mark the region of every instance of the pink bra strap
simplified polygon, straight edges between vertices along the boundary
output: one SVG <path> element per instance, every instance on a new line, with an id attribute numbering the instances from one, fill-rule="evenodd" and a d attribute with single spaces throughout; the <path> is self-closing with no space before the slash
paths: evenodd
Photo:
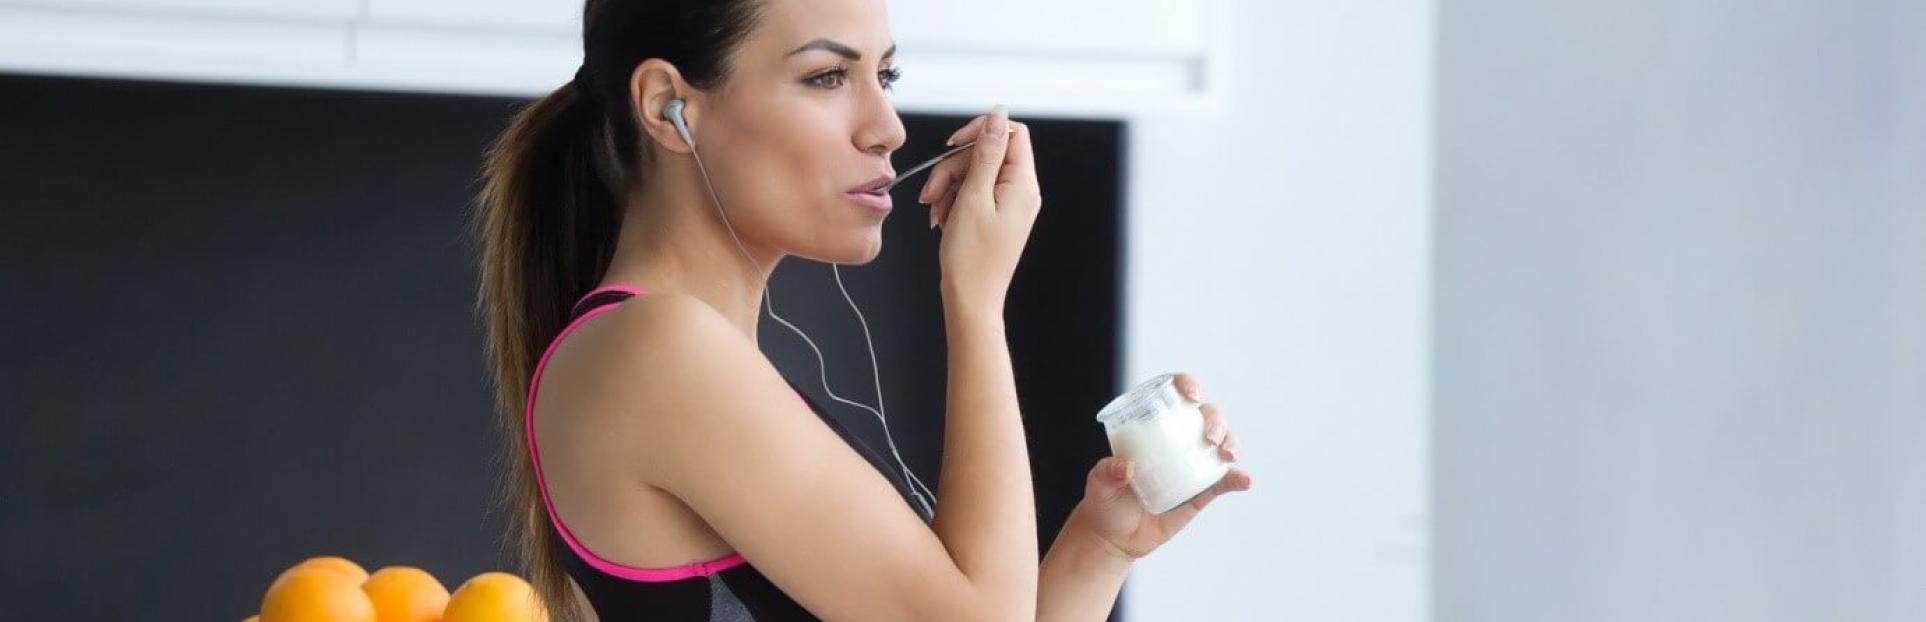
<path id="1" fill-rule="evenodd" d="M 731 554 L 718 559 L 665 568 L 640 568 L 618 564 L 597 556 L 580 543 L 560 520 L 549 497 L 541 471 L 539 453 L 536 445 L 533 422 L 534 406 L 541 375 L 554 351 L 563 339 L 592 317 L 615 308 L 614 303 L 589 310 L 569 323 L 552 341 L 538 362 L 531 379 L 525 411 L 525 434 L 542 501 L 553 524 L 567 545 L 584 561 L 597 570 L 615 577 L 642 582 L 665 582 L 712 575 L 747 562 L 740 554 Z M 593 289 L 577 301 L 576 305 L 597 294 L 608 291 L 622 291 L 635 296 L 643 295 L 639 288 L 625 285 L 611 285 Z"/>

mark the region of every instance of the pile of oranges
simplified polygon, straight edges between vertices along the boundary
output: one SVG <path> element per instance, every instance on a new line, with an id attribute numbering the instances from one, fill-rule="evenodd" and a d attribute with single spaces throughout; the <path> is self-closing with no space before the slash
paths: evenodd
<path id="1" fill-rule="evenodd" d="M 307 559 L 281 573 L 267 589 L 258 614 L 242 622 L 546 622 L 547 617 L 530 585 L 518 576 L 501 572 L 487 572 L 471 577 L 451 594 L 435 577 L 417 567 L 387 566 L 371 574 L 352 561 L 341 557 L 327 556 Z"/>

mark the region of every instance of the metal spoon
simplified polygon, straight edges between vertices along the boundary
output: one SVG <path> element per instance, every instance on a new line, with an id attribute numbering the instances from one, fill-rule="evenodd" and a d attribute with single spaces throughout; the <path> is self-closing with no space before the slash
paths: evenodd
<path id="1" fill-rule="evenodd" d="M 889 183 L 880 189 L 882 193 L 888 193 L 894 186 L 903 182 L 918 173 L 933 166 L 942 161 L 973 146 L 976 141 L 969 141 L 948 150 L 913 167 L 899 174 Z"/>

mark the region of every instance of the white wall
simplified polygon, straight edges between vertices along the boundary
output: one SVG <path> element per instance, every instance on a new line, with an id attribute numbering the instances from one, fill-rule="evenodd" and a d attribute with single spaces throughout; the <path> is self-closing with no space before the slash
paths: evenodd
<path id="1" fill-rule="evenodd" d="M 1230 5 L 1231 29 L 1221 117 L 1139 118 L 1129 127 L 1126 383 L 1169 369 L 1197 372 L 1208 400 L 1222 403 L 1242 439 L 1241 460 L 1254 473 L 1255 489 L 1214 504 L 1179 538 L 1139 563 L 1126 587 L 1126 615 L 1133 620 L 1422 620 L 1427 614 L 1427 291 L 1431 6 L 1427 0 L 1287 1 L 1241 0 Z"/>
<path id="2" fill-rule="evenodd" d="M 1926 36 L 1926 1 L 1727 0 L 1591 2 L 1377 0 L 1223 0 L 1229 36 L 1151 59 L 1071 52 L 1060 65 L 973 47 L 923 46 L 938 74 L 1034 86 L 1064 66 L 1082 71 L 1068 84 L 1116 84 L 1099 96 L 1010 102 L 1018 114 L 1130 116 L 1124 385 L 1165 370 L 1192 370 L 1231 417 L 1258 488 L 1223 500 L 1131 574 L 1125 611 L 1134 620 L 1919 620 L 1926 615 L 1926 308 Z M 486 87 L 545 92 L 574 60 L 570 33 L 462 33 L 337 0 L 286 0 L 275 7 L 326 7 L 260 26 L 214 14 L 66 8 L 237 4 L 223 0 L 0 1 L 0 63 L 14 70 L 99 72 L 475 92 Z M 528 72 L 489 57 L 494 74 L 451 73 L 436 64 L 512 41 Z M 236 69 L 224 46 L 271 35 L 290 43 L 269 48 L 270 69 Z M 962 88 L 911 96 L 904 110 L 979 110 Z M 137 49 L 97 38 L 118 29 L 162 34 Z M 1077 15 L 1083 3 L 1042 0 L 1029 15 Z M 404 69 L 341 73 L 341 65 L 386 58 Z M 1190 43 L 1190 20 L 1177 20 L 1171 40 Z"/>
<path id="3" fill-rule="evenodd" d="M 1832 2 L 1735 0 L 1575 2 L 1464 0 L 1440 5 L 1437 204 L 1436 615 L 1443 622 L 1565 620 L 1916 621 L 1926 619 L 1926 227 L 1926 6 L 1917 0 Z"/>

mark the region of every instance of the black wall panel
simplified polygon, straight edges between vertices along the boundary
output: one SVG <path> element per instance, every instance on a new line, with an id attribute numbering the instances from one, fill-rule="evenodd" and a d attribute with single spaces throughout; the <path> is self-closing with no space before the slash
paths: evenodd
<path id="1" fill-rule="evenodd" d="M 453 585 L 478 572 L 504 567 L 501 518 L 493 503 L 496 447 L 473 302 L 474 250 L 462 233 L 482 149 L 521 101 L 508 99 L 11 76 L 0 77 L 0 347 L 0 546 L 0 587 L 10 619 L 223 620 L 249 616 L 276 571 L 306 556 L 339 553 L 369 566 L 415 564 Z M 1030 433 L 1045 545 L 1081 492 L 1083 474 L 1107 449 L 1093 413 L 1117 388 L 1123 126 L 1112 122 L 1032 120 L 1046 205 L 1011 293 L 1008 330 Z M 900 188 L 880 259 L 842 272 L 875 337 L 892 429 L 910 466 L 937 488 L 944 362 L 935 244 L 911 183 Z M 875 399 L 860 334 L 825 265 L 793 259 L 779 269 L 771 290 L 779 313 L 803 326 L 826 350 L 832 387 L 859 402 Z M 759 339 L 781 370 L 820 401 L 813 356 L 788 332 L 765 318 Z M 962 118 L 904 115 L 913 143 L 895 157 L 900 169 L 931 155 Z M 853 408 L 834 413 L 880 442 L 880 428 L 870 414 Z"/>

